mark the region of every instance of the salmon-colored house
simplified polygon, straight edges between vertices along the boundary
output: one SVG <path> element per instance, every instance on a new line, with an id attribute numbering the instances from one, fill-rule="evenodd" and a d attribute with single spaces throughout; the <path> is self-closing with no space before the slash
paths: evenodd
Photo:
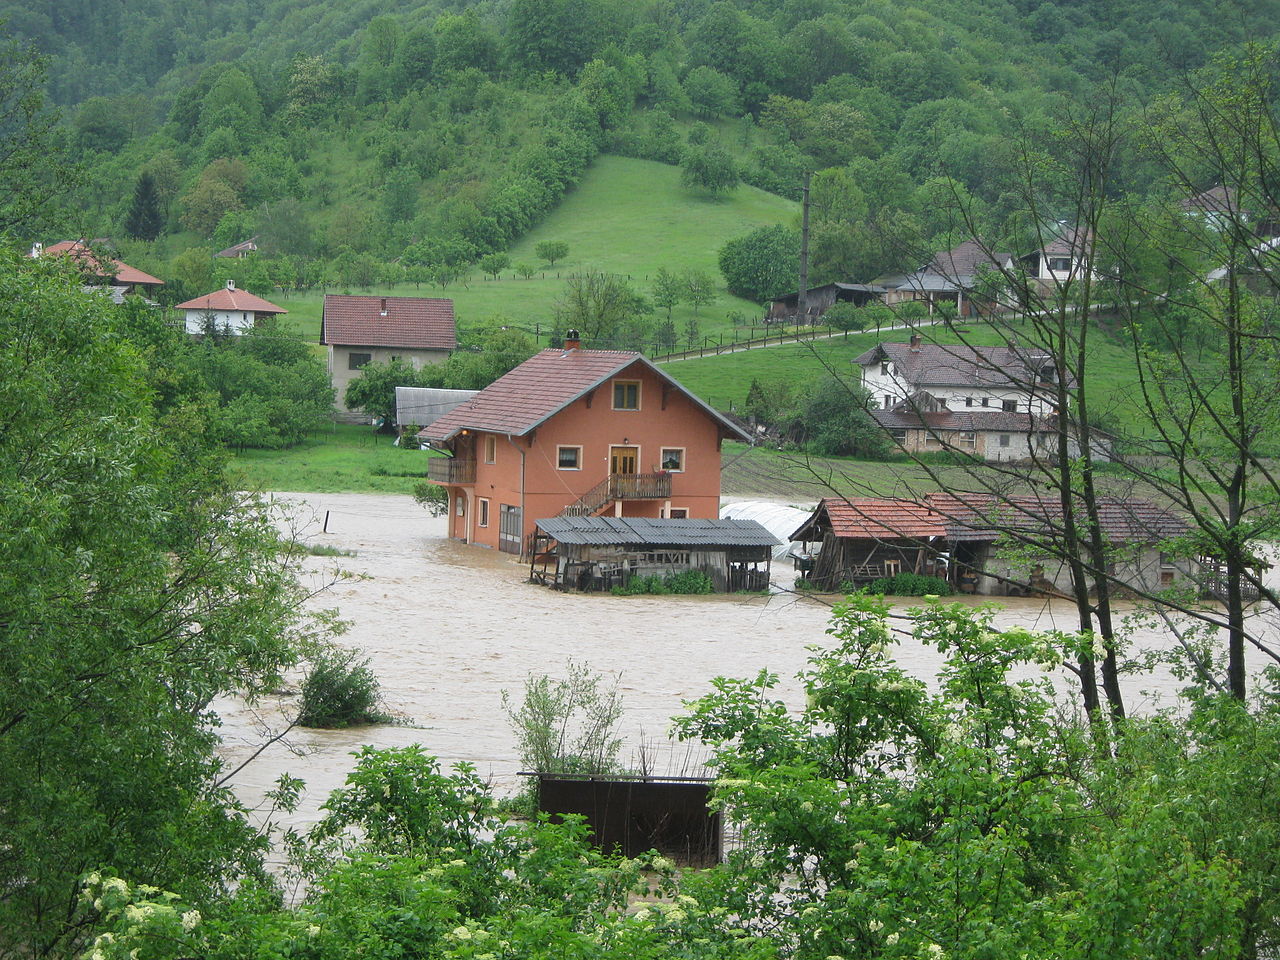
<path id="1" fill-rule="evenodd" d="M 524 552 L 537 520 L 561 515 L 714 518 L 719 517 L 721 446 L 723 438 L 749 439 L 742 431 L 637 352 L 581 350 L 572 330 L 563 349 L 543 350 L 422 431 L 433 447 L 452 456 L 430 460 L 427 478 L 449 491 L 449 536 L 516 554 Z"/>

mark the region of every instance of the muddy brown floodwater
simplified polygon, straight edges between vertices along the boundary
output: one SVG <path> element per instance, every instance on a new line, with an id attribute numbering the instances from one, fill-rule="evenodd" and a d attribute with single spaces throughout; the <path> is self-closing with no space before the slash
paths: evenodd
<path id="1" fill-rule="evenodd" d="M 312 558 L 307 567 L 319 585 L 339 566 L 354 575 L 317 596 L 316 607 L 336 608 L 351 627 L 341 642 L 365 651 L 380 682 L 388 708 L 405 722 L 335 731 L 295 729 L 248 764 L 232 783 L 247 804 L 261 809 L 265 793 L 283 771 L 307 781 L 303 805 L 287 822 L 301 827 L 313 821 L 329 791 L 341 785 L 360 746 L 392 747 L 418 743 L 445 763 L 469 761 L 503 793 L 518 788 L 520 764 L 500 696 L 505 689 L 518 698 L 528 674 L 562 676 L 569 657 L 619 678 L 624 704 L 624 759 L 634 756 L 642 741 L 664 741 L 670 718 L 681 711 L 683 701 L 703 695 L 716 675 L 748 677 L 766 668 L 780 676 L 779 696 L 796 708 L 802 700 L 795 674 L 804 666 L 809 646 L 826 643 L 827 607 L 791 596 L 631 597 L 564 594 L 523 582 L 528 569 L 503 555 L 447 540 L 444 519 L 432 518 L 408 496 L 278 494 L 301 539 L 357 552 L 354 557 Z M 287 695 L 252 708 L 235 699 L 219 700 L 224 757 L 231 770 L 264 741 L 264 730 L 280 731 L 294 705 Z M 1062 602 L 1003 600 L 997 624 L 1071 630 L 1075 611 Z M 1178 683 L 1165 673 L 1129 677 L 1125 684 L 1128 709 L 1142 712 L 1173 704 Z M 909 640 L 897 648 L 898 661 L 913 675 L 932 682 L 942 659 L 935 649 L 913 646 Z M 702 755 L 662 745 L 653 766 L 657 773 L 680 774 Z M 1132 638 L 1136 648 L 1162 648 L 1171 641 L 1159 632 L 1143 631 Z M 786 584 L 792 576 L 789 563 L 775 564 L 775 578 Z M 1060 691 L 1074 690 L 1070 675 L 1053 676 Z M 329 533 L 320 532 L 327 511 Z"/>

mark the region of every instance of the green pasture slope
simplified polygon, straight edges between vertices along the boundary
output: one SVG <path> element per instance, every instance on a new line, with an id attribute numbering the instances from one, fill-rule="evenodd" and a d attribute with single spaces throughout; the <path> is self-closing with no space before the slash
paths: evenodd
<path id="1" fill-rule="evenodd" d="M 532 331 L 537 324 L 544 333 L 553 326 L 554 308 L 568 273 L 598 270 L 629 276 L 636 290 L 648 295 L 654 274 L 663 267 L 673 271 L 696 269 L 709 272 L 720 289 L 716 301 L 700 308 L 697 315 L 704 334 L 730 329 L 724 315 L 733 310 L 756 317 L 761 307 L 724 291 L 717 263 L 718 249 L 725 241 L 762 225 L 792 222 L 799 205 L 751 186 L 740 185 L 726 198 L 717 200 L 687 190 L 679 184 L 679 169 L 662 163 L 607 155 L 596 159 L 577 188 L 541 223 L 510 249 L 512 264 L 528 263 L 540 268 L 533 279 L 522 280 L 510 268 L 496 281 L 481 277 L 477 268 L 469 284 L 455 283 L 446 288 L 402 284 L 395 287 L 336 292 L 453 298 L 459 323 L 465 329 L 498 315 Z M 308 339 L 318 339 L 322 292 L 273 298 L 289 311 L 288 318 Z M 569 257 L 547 270 L 534 254 L 534 246 L 542 240 L 562 240 L 569 244 Z M 694 309 L 684 304 L 672 311 L 679 332 Z"/>

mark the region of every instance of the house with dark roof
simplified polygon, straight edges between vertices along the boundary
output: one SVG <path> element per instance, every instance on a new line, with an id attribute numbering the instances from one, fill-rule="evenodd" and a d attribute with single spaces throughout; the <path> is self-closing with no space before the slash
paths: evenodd
<path id="1" fill-rule="evenodd" d="M 799 307 L 799 292 L 795 291 L 771 300 L 766 316 L 766 322 L 777 323 L 813 323 L 819 320 L 824 313 L 837 303 L 850 303 L 857 307 L 881 300 L 886 292 L 886 288 L 870 284 L 832 282 L 811 288 L 806 291 L 806 308 L 802 316 Z"/>
<path id="2" fill-rule="evenodd" d="M 959 591 L 989 595 L 1067 595 L 1071 592 L 1070 569 L 1049 545 L 1062 542 L 1063 510 L 1060 499 L 1032 495 L 1003 497 L 938 493 L 919 499 L 825 499 L 790 538 L 818 551 L 809 579 L 820 588 L 835 590 L 845 583 L 862 585 L 903 571 L 940 576 Z M 1116 582 L 1149 592 L 1183 584 L 1198 572 L 1198 562 L 1174 558 L 1161 547 L 1187 532 L 1185 519 L 1148 501 L 1105 496 L 1099 503 L 1099 522 L 1108 551 L 1108 567 Z"/>
<path id="3" fill-rule="evenodd" d="M 233 280 L 228 280 L 224 288 L 176 305 L 174 309 L 184 312 L 184 327 L 188 334 L 197 335 L 204 333 L 211 325 L 219 331 L 239 334 L 254 327 L 263 319 L 287 313 L 287 311 L 254 294 L 237 289 Z"/>
<path id="4" fill-rule="evenodd" d="M 213 255 L 217 258 L 226 258 L 243 259 L 258 251 L 257 239 L 256 235 L 246 240 L 224 249 L 220 250 Z"/>
<path id="5" fill-rule="evenodd" d="M 890 306 L 913 300 L 925 302 L 931 314 L 940 302 L 954 303 L 958 316 L 970 316 L 988 309 L 988 302 L 978 293 L 984 274 L 999 274 L 1009 260 L 1008 254 L 994 252 L 979 240 L 969 239 L 946 251 L 940 252 L 916 271 L 905 274 L 889 274 L 876 278 L 869 286 L 883 290 L 883 301 Z"/>
<path id="6" fill-rule="evenodd" d="M 721 444 L 724 439 L 749 439 L 743 431 L 637 352 L 582 350 L 572 330 L 563 348 L 543 350 L 425 428 L 420 435 L 446 455 L 429 461 L 428 479 L 448 489 L 450 537 L 520 555 L 527 550 L 537 519 L 594 516 L 713 519 L 719 516 Z"/>
<path id="7" fill-rule="evenodd" d="M 367 363 L 401 359 L 420 369 L 425 364 L 444 362 L 457 347 L 453 300 L 440 298 L 325 295 L 322 308 L 320 342 L 328 347 L 328 363 L 337 408 L 344 409 L 345 389 Z"/>
<path id="8" fill-rule="evenodd" d="M 135 295 L 146 297 L 154 294 L 165 282 L 157 278 L 97 251 L 101 251 L 107 244 L 106 239 L 63 241 L 47 246 L 38 243 L 33 246 L 30 252 L 32 258 L 47 256 L 60 256 L 70 258 L 84 274 L 86 280 L 85 289 L 101 290 L 111 295 L 116 302 L 120 302 L 124 296 Z"/>
<path id="9" fill-rule="evenodd" d="M 1083 279 L 1089 266 L 1093 243 L 1092 233 L 1084 228 L 1068 227 L 1039 249 L 1009 260 L 1008 267 L 1021 269 L 1041 295 L 1048 295 L 1064 283 L 1077 282 Z M 1098 279 L 1096 271 L 1091 277 Z"/>
<path id="10" fill-rule="evenodd" d="M 1016 461 L 1056 456 L 1059 425 L 1056 409 L 1057 367 L 1045 351 L 1015 346 L 978 346 L 924 343 L 917 333 L 906 343 L 881 343 L 851 361 L 859 368 L 863 387 L 871 394 L 869 414 L 906 453 L 947 451 L 960 452 L 989 461 Z M 1095 454 L 1108 459 L 1112 452 L 1112 437 L 1098 430 L 1091 440 Z M 1067 438 L 1073 456 L 1080 449 L 1073 439 Z"/>

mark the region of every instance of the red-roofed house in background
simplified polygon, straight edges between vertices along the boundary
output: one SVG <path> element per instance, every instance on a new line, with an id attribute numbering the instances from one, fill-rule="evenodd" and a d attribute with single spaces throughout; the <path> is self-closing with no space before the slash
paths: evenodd
<path id="1" fill-rule="evenodd" d="M 105 240 L 81 240 L 63 241 L 46 247 L 38 243 L 33 246 L 29 255 L 33 258 L 44 256 L 66 256 L 72 258 L 88 278 L 99 282 L 86 283 L 86 289 L 106 289 L 117 302 L 129 295 L 150 296 L 165 282 L 115 259 L 99 256 L 92 248 L 100 248 L 106 244 Z"/>
<path id="2" fill-rule="evenodd" d="M 326 295 L 322 307 L 320 342 L 328 346 L 328 363 L 337 406 L 341 411 L 347 386 L 367 363 L 399 359 L 409 362 L 416 368 L 446 360 L 457 345 L 453 300 L 435 298 Z"/>
<path id="3" fill-rule="evenodd" d="M 618 516 L 715 519 L 719 517 L 721 446 L 723 438 L 748 439 L 743 432 L 637 352 L 580 350 L 575 332 L 569 331 L 564 348 L 543 350 L 422 431 L 434 448 L 452 455 L 430 460 L 427 478 L 449 490 L 449 536 L 516 554 L 524 552 L 537 520 L 559 516 Z"/>
<path id="4" fill-rule="evenodd" d="M 259 297 L 235 287 L 234 281 L 228 280 L 225 288 L 177 305 L 175 309 L 184 311 L 185 330 L 189 334 L 202 334 L 211 322 L 220 330 L 238 334 L 253 327 L 263 318 L 283 314 L 287 311 Z"/>

